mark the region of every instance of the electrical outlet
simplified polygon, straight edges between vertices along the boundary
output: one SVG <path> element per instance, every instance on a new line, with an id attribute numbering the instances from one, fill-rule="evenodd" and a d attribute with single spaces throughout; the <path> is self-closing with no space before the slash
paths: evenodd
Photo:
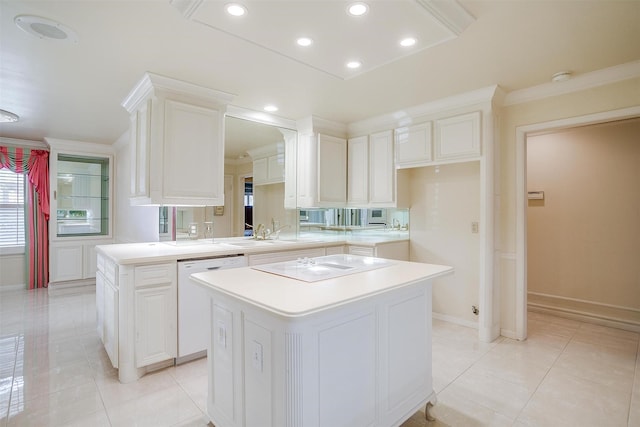
<path id="1" fill-rule="evenodd" d="M 475 234 L 479 233 L 479 223 L 474 221 L 474 222 L 471 223 L 471 232 Z"/>
<path id="2" fill-rule="evenodd" d="M 217 340 L 219 345 L 224 349 L 226 348 L 226 326 L 224 322 L 220 321 L 218 323 L 218 329 Z"/>

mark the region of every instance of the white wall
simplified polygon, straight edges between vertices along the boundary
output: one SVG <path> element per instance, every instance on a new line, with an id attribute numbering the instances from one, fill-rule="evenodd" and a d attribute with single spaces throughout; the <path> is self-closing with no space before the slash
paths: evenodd
<path id="1" fill-rule="evenodd" d="M 479 234 L 472 232 L 471 223 L 480 221 L 480 164 L 476 161 L 472 162 L 418 168 L 412 169 L 409 177 L 410 195 L 410 261 L 449 265 L 454 267 L 455 274 L 434 280 L 433 293 L 433 311 L 459 322 L 469 324 L 477 324 L 479 318 L 472 313 L 471 305 L 479 306 L 479 266 L 480 244 Z"/>
<path id="2" fill-rule="evenodd" d="M 17 254 L 15 255 L 4 255 L 0 256 L 0 291 L 10 289 L 26 288 L 25 263 L 25 258 L 24 254 Z"/>
<path id="3" fill-rule="evenodd" d="M 130 161 L 129 132 L 127 130 L 114 144 L 116 151 L 116 156 L 114 192 L 114 213 L 115 243 L 153 242 L 159 240 L 159 218 L 158 207 L 148 206 L 131 206 L 129 202 L 131 168 Z"/>

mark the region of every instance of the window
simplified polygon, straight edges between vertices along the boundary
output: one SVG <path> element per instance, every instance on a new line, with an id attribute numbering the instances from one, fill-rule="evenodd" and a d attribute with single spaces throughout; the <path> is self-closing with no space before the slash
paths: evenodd
<path id="1" fill-rule="evenodd" d="M 24 253 L 25 237 L 25 232 L 24 228 L 25 218 L 25 175 L 15 173 L 6 168 L 0 169 L 0 254 L 19 253 Z"/>

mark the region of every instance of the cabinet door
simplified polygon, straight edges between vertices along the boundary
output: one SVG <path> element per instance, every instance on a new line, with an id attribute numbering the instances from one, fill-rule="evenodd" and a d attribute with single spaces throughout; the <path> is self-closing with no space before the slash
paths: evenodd
<path id="1" fill-rule="evenodd" d="M 84 279 L 96 277 L 97 265 L 97 255 L 95 249 L 96 245 L 92 243 L 88 244 L 83 244 L 83 277 Z"/>
<path id="2" fill-rule="evenodd" d="M 262 158 L 254 160 L 253 165 L 253 181 L 254 185 L 259 185 L 264 184 L 268 182 L 268 162 L 267 158 Z"/>
<path id="3" fill-rule="evenodd" d="M 104 307 L 103 320 L 104 324 L 102 337 L 104 346 L 113 366 L 116 368 L 118 367 L 119 339 L 119 333 L 118 329 L 119 325 L 118 313 L 119 307 L 119 293 L 117 288 L 108 280 L 104 280 Z M 101 275 L 100 271 L 97 277 Z"/>
<path id="4" fill-rule="evenodd" d="M 167 360 L 176 357 L 177 337 L 176 321 L 177 321 L 176 286 L 154 286 L 148 288 L 136 289 L 135 294 L 136 347 L 136 366 L 140 367 Z"/>
<path id="5" fill-rule="evenodd" d="M 284 155 L 282 153 L 267 157 L 268 166 L 267 170 L 268 174 L 267 178 L 269 182 L 276 183 L 283 182 L 284 178 Z"/>
<path id="6" fill-rule="evenodd" d="M 296 191 L 297 207 L 314 207 L 316 204 L 316 196 L 318 173 L 317 164 L 318 166 L 317 155 L 317 141 L 315 135 L 304 134 L 298 135 L 297 154 L 297 170 Z"/>
<path id="7" fill-rule="evenodd" d="M 318 201 L 320 205 L 325 205 L 333 204 L 333 206 L 344 204 L 346 202 L 347 180 L 347 142 L 345 139 L 319 134 L 318 137 Z"/>
<path id="8" fill-rule="evenodd" d="M 432 150 L 431 123 L 429 122 L 406 127 L 407 128 L 396 129 L 395 147 L 396 159 L 396 167 L 401 168 L 421 166 L 429 163 L 432 159 Z"/>
<path id="9" fill-rule="evenodd" d="M 369 142 L 369 204 L 373 206 L 395 206 L 395 181 L 396 171 L 394 163 L 393 135 L 393 131 L 389 130 L 370 135 Z"/>
<path id="10" fill-rule="evenodd" d="M 83 278 L 83 245 L 80 243 L 70 245 L 51 245 L 50 250 L 50 282 L 56 282 L 74 280 L 78 280 Z"/>
<path id="11" fill-rule="evenodd" d="M 130 189 L 130 196 L 136 198 L 144 197 L 149 198 L 149 160 L 151 115 L 150 113 L 152 101 L 148 100 L 135 112 L 130 116 L 130 140 L 131 166 Z"/>
<path id="12" fill-rule="evenodd" d="M 436 121 L 435 136 L 436 134 L 435 157 L 436 160 L 441 160 L 474 158 L 480 156 L 481 148 L 480 143 L 481 139 L 480 118 L 480 112 L 473 113 L 442 119 Z"/>
<path id="13" fill-rule="evenodd" d="M 296 148 L 297 144 L 297 139 L 296 134 L 292 135 L 288 132 L 285 136 L 285 174 L 284 181 L 285 179 L 284 190 L 285 194 L 284 205 L 285 209 L 295 209 L 297 206 L 297 184 L 296 182 L 297 178 L 296 174 L 297 162 L 297 152 Z"/>
<path id="14" fill-rule="evenodd" d="M 96 274 L 96 327 L 98 335 L 104 344 L 104 319 L 105 297 L 105 280 L 104 275 L 100 270 Z"/>
<path id="15" fill-rule="evenodd" d="M 347 181 L 348 185 L 348 204 L 362 207 L 368 203 L 369 193 L 369 144 L 368 136 L 363 136 L 354 138 L 348 140 L 348 177 Z"/>
<path id="16" fill-rule="evenodd" d="M 223 112 L 213 109 L 171 100 L 165 100 L 165 111 L 163 159 L 162 170 L 162 200 L 168 204 L 197 204 L 192 202 L 199 201 L 207 205 L 224 205 L 224 146 L 222 138 Z"/>
<path id="17" fill-rule="evenodd" d="M 359 246 L 349 245 L 348 248 L 348 252 L 350 255 L 371 256 L 369 257 L 376 256 L 375 249 L 374 247 L 369 247 Z"/>

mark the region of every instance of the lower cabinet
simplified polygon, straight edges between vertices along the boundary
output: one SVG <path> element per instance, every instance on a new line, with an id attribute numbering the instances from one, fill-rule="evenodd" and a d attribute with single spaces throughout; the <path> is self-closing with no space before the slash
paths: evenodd
<path id="1" fill-rule="evenodd" d="M 50 245 L 49 281 L 52 288 L 61 287 L 71 287 L 92 284 L 96 277 L 97 265 L 97 255 L 95 249 L 96 245 L 112 243 L 112 240 L 73 240 L 75 241 L 53 242 Z"/>
<path id="2" fill-rule="evenodd" d="M 409 261 L 409 240 L 404 241 L 399 241 L 384 243 L 378 243 L 374 246 L 348 245 L 348 253 L 352 255 L 370 256 L 405 261 Z"/>
<path id="3" fill-rule="evenodd" d="M 135 307 L 136 341 L 135 349 L 136 359 L 136 367 L 142 367 L 177 357 L 176 347 L 177 332 L 176 323 L 176 288 L 172 286 L 156 286 L 135 290 Z"/>
<path id="4" fill-rule="evenodd" d="M 104 312 L 103 317 L 104 321 L 103 334 L 103 343 L 106 351 L 114 367 L 118 368 L 118 352 L 119 348 L 118 337 L 118 328 L 119 322 L 118 318 L 119 304 L 119 294 L 118 290 L 113 283 L 106 279 L 104 289 Z"/>

